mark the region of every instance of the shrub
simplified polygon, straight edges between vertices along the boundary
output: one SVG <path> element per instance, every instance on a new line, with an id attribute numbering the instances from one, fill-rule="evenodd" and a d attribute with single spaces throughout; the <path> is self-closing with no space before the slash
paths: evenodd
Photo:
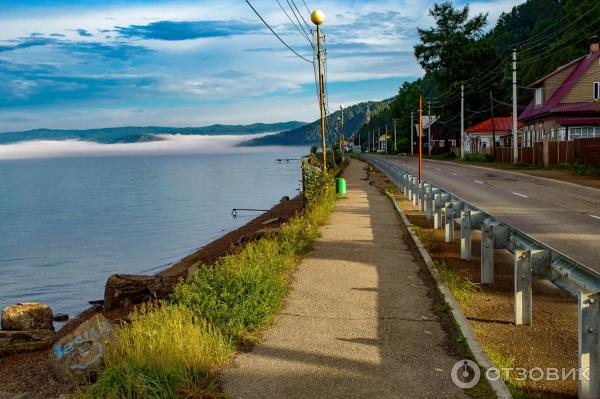
<path id="1" fill-rule="evenodd" d="M 464 159 L 465 161 L 472 162 L 492 162 L 493 160 L 491 154 L 465 154 Z"/>

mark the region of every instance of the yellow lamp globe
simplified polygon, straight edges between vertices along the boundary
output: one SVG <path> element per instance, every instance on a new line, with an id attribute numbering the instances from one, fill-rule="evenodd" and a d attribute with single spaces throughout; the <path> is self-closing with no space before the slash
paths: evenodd
<path id="1" fill-rule="evenodd" d="M 311 21 L 316 25 L 322 25 L 325 21 L 325 15 L 322 11 L 318 10 L 315 10 L 311 15 Z"/>

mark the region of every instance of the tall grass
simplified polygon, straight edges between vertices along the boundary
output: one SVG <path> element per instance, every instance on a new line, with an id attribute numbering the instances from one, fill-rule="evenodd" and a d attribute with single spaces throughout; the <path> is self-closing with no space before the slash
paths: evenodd
<path id="1" fill-rule="evenodd" d="M 471 295 L 479 289 L 478 285 L 469 279 L 460 274 L 454 266 L 445 261 L 435 261 L 434 263 L 437 273 L 444 282 L 454 297 L 459 303 L 467 301 Z"/>
<path id="2" fill-rule="evenodd" d="M 267 326 L 280 308 L 288 291 L 289 275 L 300 256 L 318 235 L 318 227 L 325 223 L 335 204 L 334 177 L 338 171 L 334 170 L 325 174 L 312 162 L 303 163 L 307 206 L 304 212 L 281 226 L 280 231 L 248 244 L 236 254 L 224 257 L 211 266 L 201 266 L 188 283 L 181 283 L 167 300 L 157 305 L 143 305 L 133 317 L 132 323 L 118 328 L 118 338 L 110 348 L 105 358 L 106 367 L 98 382 L 81 394 L 81 398 L 149 398 L 203 398 L 220 397 L 215 374 L 240 343 L 255 342 L 261 329 Z"/>

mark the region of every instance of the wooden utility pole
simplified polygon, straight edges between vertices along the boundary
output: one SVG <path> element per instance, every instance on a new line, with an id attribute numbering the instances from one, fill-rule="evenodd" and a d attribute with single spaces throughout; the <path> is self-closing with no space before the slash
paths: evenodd
<path id="1" fill-rule="evenodd" d="M 513 164 L 518 164 L 518 123 L 517 84 L 517 50 L 516 46 L 513 50 L 513 63 L 512 67 L 513 91 L 513 116 L 512 120 L 513 124 L 512 128 L 513 154 Z"/>
<path id="2" fill-rule="evenodd" d="M 494 114 L 493 92 L 490 90 L 491 115 L 492 129 L 492 139 L 493 143 L 492 148 L 493 153 L 492 157 L 493 161 L 496 161 L 496 132 Z"/>
<path id="3" fill-rule="evenodd" d="M 432 151 L 431 144 L 431 127 L 432 123 L 431 108 L 431 100 L 429 100 L 428 103 L 428 154 L 431 158 Z"/>
<path id="4" fill-rule="evenodd" d="M 422 159 L 423 155 L 422 151 L 423 131 L 423 110 L 422 101 L 423 99 L 421 95 L 420 97 L 419 108 L 419 163 L 418 178 L 419 182 L 422 182 Z"/>
<path id="5" fill-rule="evenodd" d="M 340 140 L 339 147 L 340 153 L 343 153 L 342 140 L 345 140 L 344 135 L 344 106 L 342 105 L 340 105 L 341 117 L 341 123 Z"/>

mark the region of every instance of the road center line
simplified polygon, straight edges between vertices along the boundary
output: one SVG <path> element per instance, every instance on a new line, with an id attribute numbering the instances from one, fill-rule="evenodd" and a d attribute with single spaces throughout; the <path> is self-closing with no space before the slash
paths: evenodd
<path id="1" fill-rule="evenodd" d="M 474 180 L 475 183 L 480 184 L 484 184 L 482 181 Z"/>
<path id="2" fill-rule="evenodd" d="M 513 194 L 524 198 L 529 198 L 529 197 L 523 194 L 517 193 L 518 192 L 513 192 Z"/>
<path id="3" fill-rule="evenodd" d="M 595 219 L 596 219 L 600 220 L 600 216 L 592 215 L 588 215 L 591 217 Z"/>
<path id="4" fill-rule="evenodd" d="M 458 176 L 458 174 L 451 172 L 452 175 L 457 176 Z"/>
<path id="5" fill-rule="evenodd" d="M 441 171 L 441 169 L 436 168 L 436 171 Z"/>

